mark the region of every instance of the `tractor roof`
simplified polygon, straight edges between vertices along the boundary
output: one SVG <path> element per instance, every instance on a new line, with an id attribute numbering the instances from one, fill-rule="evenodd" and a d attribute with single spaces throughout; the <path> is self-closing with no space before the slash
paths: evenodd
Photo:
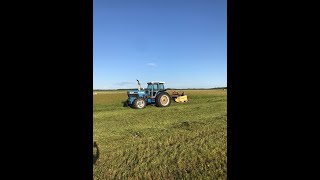
<path id="1" fill-rule="evenodd" d="M 154 84 L 161 83 L 159 84 L 163 83 L 164 84 L 166 82 L 161 82 L 156 81 L 152 82 L 148 82 L 147 84 Z"/>

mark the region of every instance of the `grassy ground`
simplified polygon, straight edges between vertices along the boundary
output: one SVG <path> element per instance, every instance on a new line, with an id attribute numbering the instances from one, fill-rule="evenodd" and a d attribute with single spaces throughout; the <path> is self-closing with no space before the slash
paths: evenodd
<path id="1" fill-rule="evenodd" d="M 185 92 L 188 96 L 189 102 L 181 104 L 173 102 L 170 107 L 164 108 L 160 108 L 153 106 L 148 106 L 144 109 L 132 109 L 128 107 L 123 107 L 122 101 L 127 99 L 126 91 L 93 94 L 94 102 L 93 116 L 94 120 L 94 140 L 98 149 L 94 147 L 94 163 L 93 167 L 94 175 L 94 179 L 227 179 L 227 118 L 227 102 L 226 91 L 220 90 L 186 90 Z"/>

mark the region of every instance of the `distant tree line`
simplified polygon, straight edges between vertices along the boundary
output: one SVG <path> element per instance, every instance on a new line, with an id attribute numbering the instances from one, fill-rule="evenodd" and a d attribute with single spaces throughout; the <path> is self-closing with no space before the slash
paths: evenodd
<path id="1" fill-rule="evenodd" d="M 181 88 L 183 89 L 179 88 L 167 88 L 167 90 L 201 90 L 216 89 L 227 89 L 227 87 L 217 87 L 213 88 Z"/>
<path id="2" fill-rule="evenodd" d="M 165 88 L 168 90 L 201 90 L 216 89 L 227 89 L 227 87 L 216 87 L 214 88 Z M 106 91 L 121 90 L 129 90 L 138 89 L 136 88 L 132 88 L 128 89 L 93 89 L 93 91 Z"/>
<path id="3" fill-rule="evenodd" d="M 215 88 L 210 88 L 213 89 L 227 89 L 227 87 L 217 87 Z"/>
<path id="4" fill-rule="evenodd" d="M 129 90 L 138 89 L 136 88 L 133 88 L 129 89 L 93 89 L 93 91 L 110 91 L 123 90 Z"/>

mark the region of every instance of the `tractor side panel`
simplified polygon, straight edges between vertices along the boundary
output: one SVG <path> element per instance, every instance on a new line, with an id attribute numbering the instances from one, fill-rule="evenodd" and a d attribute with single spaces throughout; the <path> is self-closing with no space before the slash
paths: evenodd
<path id="1" fill-rule="evenodd" d="M 148 98 L 147 101 L 148 104 L 155 104 L 155 98 Z"/>

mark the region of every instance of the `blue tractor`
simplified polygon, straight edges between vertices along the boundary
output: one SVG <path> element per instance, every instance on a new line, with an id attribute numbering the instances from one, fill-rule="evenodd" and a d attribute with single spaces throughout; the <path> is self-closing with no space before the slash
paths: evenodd
<path id="1" fill-rule="evenodd" d="M 138 90 L 129 90 L 127 93 L 128 96 L 127 103 L 130 107 L 138 109 L 142 109 L 146 107 L 147 104 L 155 105 L 158 107 L 166 107 L 170 106 L 171 102 L 171 96 L 167 93 L 165 88 L 164 87 L 164 82 L 149 82 L 147 83 L 148 85 L 146 89 L 141 88 L 141 86 L 139 80 L 137 80 L 138 82 Z"/>

